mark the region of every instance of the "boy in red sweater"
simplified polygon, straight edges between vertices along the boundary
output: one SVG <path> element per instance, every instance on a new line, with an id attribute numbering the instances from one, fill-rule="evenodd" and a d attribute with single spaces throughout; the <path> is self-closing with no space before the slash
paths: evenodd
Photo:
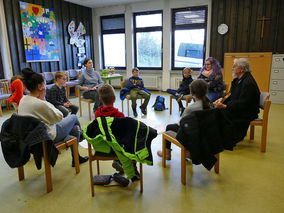
<path id="1" fill-rule="evenodd" d="M 102 117 L 125 117 L 123 113 L 118 110 L 118 109 L 113 107 L 113 105 L 116 99 L 113 87 L 112 86 L 108 84 L 105 84 L 99 88 L 98 91 L 100 100 L 103 104 L 103 106 L 98 107 L 98 108 L 95 113 L 95 118 Z M 114 168 L 121 174 L 125 173 L 120 162 L 118 161 L 113 161 L 112 166 Z"/>
<path id="2" fill-rule="evenodd" d="M 11 84 L 10 89 L 12 93 L 12 94 L 8 100 L 8 102 L 13 104 L 13 105 L 16 110 L 17 111 L 19 103 L 24 94 L 24 87 L 23 83 L 21 79 L 22 77 L 20 75 L 16 75 L 11 78 Z"/>
<path id="3" fill-rule="evenodd" d="M 98 91 L 100 100 L 103 104 L 103 106 L 100 106 L 95 113 L 95 118 L 100 117 L 125 117 L 123 113 L 118 110 L 118 109 L 113 107 L 113 105 L 116 99 L 113 87 L 112 86 L 108 84 L 105 84 L 101 87 L 100 87 Z"/>

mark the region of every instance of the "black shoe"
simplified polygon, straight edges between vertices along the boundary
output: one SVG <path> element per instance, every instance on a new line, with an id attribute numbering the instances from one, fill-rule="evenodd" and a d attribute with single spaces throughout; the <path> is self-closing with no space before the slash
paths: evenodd
<path id="1" fill-rule="evenodd" d="M 136 109 L 133 109 L 134 118 L 135 117 L 139 116 L 138 115 Z"/>
<path id="2" fill-rule="evenodd" d="M 87 162 L 89 158 L 88 156 L 85 157 L 79 156 L 79 164 L 81 164 Z M 73 158 L 72 163 L 72 167 L 75 167 L 75 163 Z"/>
<path id="3" fill-rule="evenodd" d="M 180 115 L 181 117 L 185 109 L 183 106 L 181 109 L 180 107 Z"/>
<path id="4" fill-rule="evenodd" d="M 122 166 L 119 160 L 114 160 L 112 164 L 112 166 L 115 170 L 116 168 L 116 172 L 117 170 L 121 176 L 122 175 L 124 174 L 124 171 Z"/>
<path id="5" fill-rule="evenodd" d="M 81 142 L 85 139 L 83 134 L 83 130 L 81 130 L 80 133 L 80 142 Z"/>
<path id="6" fill-rule="evenodd" d="M 144 108 L 140 106 L 141 111 L 145 116 L 147 113 L 146 108 Z"/>

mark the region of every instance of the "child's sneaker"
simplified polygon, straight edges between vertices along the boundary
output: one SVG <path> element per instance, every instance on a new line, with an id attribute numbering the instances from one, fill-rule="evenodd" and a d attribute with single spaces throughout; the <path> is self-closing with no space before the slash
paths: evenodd
<path id="1" fill-rule="evenodd" d="M 119 160 L 114 160 L 112 164 L 112 166 L 115 170 L 116 169 L 117 172 L 118 170 L 119 174 L 123 175 L 124 174 L 124 170 Z"/>
<path id="2" fill-rule="evenodd" d="M 182 94 L 180 94 L 177 100 L 177 102 L 180 102 L 182 99 L 184 95 Z"/>
<path id="3" fill-rule="evenodd" d="M 147 113 L 147 112 L 146 108 L 144 108 L 140 106 L 141 111 L 145 116 Z"/>

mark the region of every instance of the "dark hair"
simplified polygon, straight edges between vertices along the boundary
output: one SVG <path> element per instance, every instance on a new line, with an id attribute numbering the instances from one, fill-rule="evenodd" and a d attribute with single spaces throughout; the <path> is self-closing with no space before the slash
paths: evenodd
<path id="1" fill-rule="evenodd" d="M 206 59 L 205 62 L 204 66 L 201 69 L 199 73 L 198 78 L 199 78 L 202 73 L 206 68 L 205 64 L 206 64 L 207 61 L 211 61 L 210 62 L 212 66 L 212 73 L 209 77 L 210 80 L 214 79 L 216 76 L 217 75 L 223 76 L 222 71 L 222 69 L 219 62 L 214 58 L 212 57 L 210 57 Z"/>
<path id="2" fill-rule="evenodd" d="M 90 58 L 86 58 L 84 61 L 84 65 L 85 65 L 89 62 L 88 61 L 92 60 Z"/>
<path id="3" fill-rule="evenodd" d="M 210 108 L 210 101 L 206 95 L 208 92 L 208 88 L 207 84 L 204 80 L 200 79 L 196 79 L 198 80 L 195 80 L 190 84 L 190 88 L 191 94 L 195 96 L 197 98 L 201 100 L 202 100 L 203 105 L 203 109 L 207 109 Z"/>
<path id="4" fill-rule="evenodd" d="M 110 105 L 113 104 L 113 99 L 115 95 L 114 94 L 114 90 L 112 86 L 108 84 L 104 84 L 103 86 L 98 89 L 99 96 L 104 104 L 106 105 Z"/>
<path id="5" fill-rule="evenodd" d="M 38 85 L 43 83 L 44 81 L 44 79 L 42 75 L 35 72 L 30 68 L 25 68 L 21 71 L 22 73 L 24 78 L 23 79 L 24 84 L 27 89 L 31 92 L 35 91 L 36 90 Z"/>
<path id="6" fill-rule="evenodd" d="M 23 80 L 23 77 L 20 75 L 16 75 L 11 78 L 11 84 L 14 80 L 18 79 Z"/>
<path id="7" fill-rule="evenodd" d="M 132 73 L 135 71 L 139 72 L 139 69 L 136 67 L 135 66 L 132 70 Z"/>

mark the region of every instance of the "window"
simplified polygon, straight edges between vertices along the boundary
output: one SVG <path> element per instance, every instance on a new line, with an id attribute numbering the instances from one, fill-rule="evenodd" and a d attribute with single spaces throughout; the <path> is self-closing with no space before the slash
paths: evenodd
<path id="1" fill-rule="evenodd" d="M 205 55 L 206 34 L 207 20 L 207 6 L 202 6 L 198 7 L 182 8 L 172 10 L 172 69 L 181 69 L 187 67 L 198 69 L 202 67 Z"/>
<path id="2" fill-rule="evenodd" d="M 125 26 L 124 15 L 113 15 L 111 16 L 102 16 L 101 19 L 101 28 L 102 40 L 101 38 L 102 46 L 103 66 L 104 68 L 109 67 L 114 67 L 117 69 L 125 69 L 126 67 L 125 44 Z"/>
<path id="3" fill-rule="evenodd" d="M 134 27 L 135 59 L 135 66 L 144 69 L 162 69 L 162 11 L 152 11 L 150 12 L 142 12 L 134 14 Z"/>

